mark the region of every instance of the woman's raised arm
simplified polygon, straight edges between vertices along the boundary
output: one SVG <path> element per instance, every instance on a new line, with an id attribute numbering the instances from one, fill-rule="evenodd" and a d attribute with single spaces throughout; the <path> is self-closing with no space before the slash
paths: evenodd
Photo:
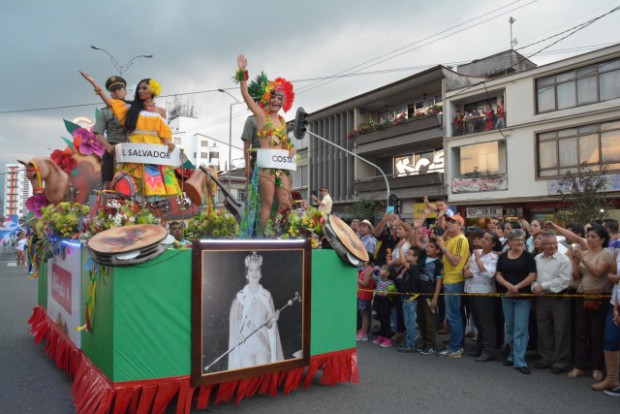
<path id="1" fill-rule="evenodd" d="M 88 73 L 81 71 L 78 72 L 94 87 L 95 91 L 96 94 L 100 96 L 103 101 L 107 106 L 111 106 L 111 98 L 106 95 L 102 88 L 97 85 L 93 77 L 88 74 Z"/>
<path id="2" fill-rule="evenodd" d="M 264 126 L 265 122 L 265 115 L 262 109 L 253 99 L 249 93 L 246 75 L 241 78 L 242 79 L 236 78 L 239 80 L 241 93 L 244 100 L 247 105 L 251 111 L 256 117 L 258 130 Z M 243 54 L 242 54 L 237 57 L 238 70 L 247 74 L 247 60 Z"/>

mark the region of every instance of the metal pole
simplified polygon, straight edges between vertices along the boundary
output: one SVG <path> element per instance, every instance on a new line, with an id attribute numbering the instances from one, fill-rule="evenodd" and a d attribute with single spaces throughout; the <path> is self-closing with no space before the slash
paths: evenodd
<path id="1" fill-rule="evenodd" d="M 232 102 L 229 106 L 229 128 L 228 161 L 228 190 L 231 191 L 231 175 L 232 167 L 231 169 L 232 149 L 232 113 L 233 105 L 236 103 Z"/>
<path id="2" fill-rule="evenodd" d="M 380 172 L 384 179 L 386 187 L 387 194 L 386 199 L 387 204 L 389 205 L 389 200 L 390 190 L 388 178 L 381 168 L 375 164 L 341 146 L 338 145 L 324 138 L 309 131 L 306 131 L 306 133 L 330 145 L 335 147 L 372 166 Z"/>

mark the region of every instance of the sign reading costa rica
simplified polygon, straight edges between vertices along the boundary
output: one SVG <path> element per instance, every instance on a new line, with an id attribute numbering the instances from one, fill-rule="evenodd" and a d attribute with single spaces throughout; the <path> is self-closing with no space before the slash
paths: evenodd
<path id="1" fill-rule="evenodd" d="M 296 157 L 289 157 L 289 150 L 277 149 L 257 149 L 257 158 L 256 165 L 260 168 L 278 169 L 285 170 L 296 171 L 297 167 L 297 162 Z"/>

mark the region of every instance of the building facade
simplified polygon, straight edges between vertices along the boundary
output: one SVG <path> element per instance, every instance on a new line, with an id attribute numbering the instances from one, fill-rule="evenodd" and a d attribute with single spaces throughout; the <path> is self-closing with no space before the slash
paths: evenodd
<path id="1" fill-rule="evenodd" d="M 26 201 L 33 193 L 32 187 L 26 176 L 25 167 L 21 164 L 6 164 L 5 169 L 5 183 L 4 196 L 3 217 L 15 215 L 19 217 L 25 217 L 28 212 L 26 205 Z"/>
<path id="2" fill-rule="evenodd" d="M 562 207 L 558 193 L 559 182 L 566 172 L 576 172 L 583 163 L 590 169 L 606 174 L 608 179 L 607 195 L 610 202 L 618 208 L 617 197 L 620 187 L 620 44 L 567 59 L 498 78 L 486 80 L 465 88 L 454 88 L 446 84 L 444 102 L 444 123 L 447 127 L 444 141 L 448 200 L 472 223 L 482 216 L 524 217 L 530 219 L 546 219 Z M 479 115 L 470 117 L 476 110 Z M 489 109 L 493 110 L 491 119 Z"/>

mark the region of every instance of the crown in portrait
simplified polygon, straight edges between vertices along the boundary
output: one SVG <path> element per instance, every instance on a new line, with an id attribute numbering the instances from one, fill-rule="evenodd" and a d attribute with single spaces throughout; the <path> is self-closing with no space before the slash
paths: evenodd
<path id="1" fill-rule="evenodd" d="M 253 264 L 258 264 L 256 265 L 262 266 L 263 261 L 263 257 L 257 254 L 257 252 L 252 252 L 252 254 L 247 256 L 245 259 L 245 266 L 248 267 Z"/>

